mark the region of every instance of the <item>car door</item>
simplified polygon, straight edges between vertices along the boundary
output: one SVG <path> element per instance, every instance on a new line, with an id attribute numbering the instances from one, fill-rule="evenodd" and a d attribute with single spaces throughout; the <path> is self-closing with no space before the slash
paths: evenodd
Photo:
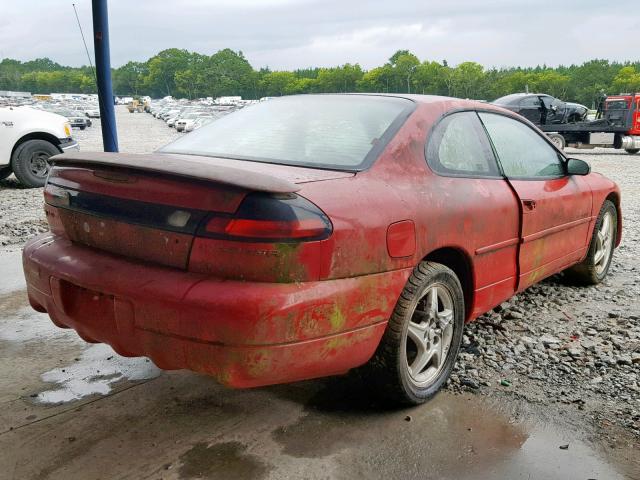
<path id="1" fill-rule="evenodd" d="M 454 245 L 469 253 L 473 260 L 475 294 L 471 318 L 487 311 L 514 294 L 517 284 L 517 256 L 520 223 L 518 201 L 507 181 L 501 173 L 485 131 L 475 111 L 463 111 L 449 114 L 435 126 L 429 136 L 426 154 L 428 164 L 435 175 L 421 200 L 426 206 L 422 223 L 428 227 L 424 239 L 418 238 L 419 243 L 426 242 L 425 251 L 432 251 L 441 247 Z"/>
<path id="2" fill-rule="evenodd" d="M 557 124 L 565 122 L 566 106 L 565 102 L 563 102 L 553 97 L 547 96 L 543 96 L 542 99 L 545 104 L 547 108 L 547 124 Z"/>
<path id="3" fill-rule="evenodd" d="M 539 98 L 535 95 L 531 95 L 523 98 L 520 102 L 520 109 L 519 113 L 533 123 L 539 125 L 541 121 L 541 102 Z"/>
<path id="4" fill-rule="evenodd" d="M 16 116 L 13 109 L 6 107 L 0 107 L 0 168 L 8 167 L 11 161 L 11 157 L 12 149 L 19 137 L 19 130 L 20 126 L 16 124 Z"/>
<path id="5" fill-rule="evenodd" d="M 543 135 L 528 125 L 514 118 L 496 113 L 480 112 L 480 117 L 492 142 L 496 155 L 505 175 L 519 199 L 521 220 L 520 245 L 518 256 L 518 289 L 522 290 L 530 285 L 579 261 L 584 255 L 588 246 L 589 223 L 591 219 L 592 193 L 584 177 L 567 175 L 565 160 Z"/>

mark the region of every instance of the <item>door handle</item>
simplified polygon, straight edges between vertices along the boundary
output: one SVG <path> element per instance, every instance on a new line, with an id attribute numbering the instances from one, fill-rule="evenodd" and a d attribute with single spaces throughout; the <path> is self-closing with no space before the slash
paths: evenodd
<path id="1" fill-rule="evenodd" d="M 531 211 L 535 210 L 537 205 L 535 200 L 529 199 L 523 199 L 522 201 L 525 211 Z"/>

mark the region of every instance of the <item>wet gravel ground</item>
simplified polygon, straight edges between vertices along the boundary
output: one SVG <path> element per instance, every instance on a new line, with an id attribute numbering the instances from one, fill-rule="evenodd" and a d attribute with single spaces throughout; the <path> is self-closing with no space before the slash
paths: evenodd
<path id="1" fill-rule="evenodd" d="M 42 209 L 42 189 L 22 189 L 13 175 L 12 176 L 5 180 L 0 182 L 0 246 L 21 245 L 30 238 L 48 229 Z M 130 153 L 150 153 L 182 135 L 172 128 L 167 127 L 164 121 L 154 119 L 148 114 L 142 114 L 138 113 L 130 114 L 124 106 L 117 106 L 116 110 L 120 151 Z M 100 119 L 92 119 L 93 125 L 85 130 L 74 129 L 73 136 L 79 143 L 81 150 L 92 151 L 103 151 L 101 132 Z"/>
<path id="2" fill-rule="evenodd" d="M 576 287 L 568 285 L 559 274 L 530 288 L 466 327 L 462 351 L 448 387 L 451 392 L 469 392 L 499 398 L 507 397 L 543 406 L 548 405 L 582 414 L 605 432 L 620 427 L 640 438 L 640 155 L 633 156 L 608 150 L 597 149 L 592 151 L 569 151 L 569 155 L 589 161 L 593 169 L 617 181 L 622 190 L 624 236 L 620 248 L 616 250 L 608 278 L 597 287 Z M 29 238 L 47 229 L 42 210 L 42 189 L 21 189 L 14 178 L 0 182 L 0 246 L 18 248 Z M 181 135 L 147 114 L 130 114 L 121 106 L 117 111 L 120 148 L 123 152 L 140 153 L 152 151 Z M 73 132 L 83 150 L 102 150 L 99 120 L 86 130 Z"/>

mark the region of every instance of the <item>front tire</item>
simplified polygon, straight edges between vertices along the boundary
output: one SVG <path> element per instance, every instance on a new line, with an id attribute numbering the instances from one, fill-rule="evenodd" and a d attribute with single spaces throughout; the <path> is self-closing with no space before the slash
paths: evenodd
<path id="1" fill-rule="evenodd" d="M 35 139 L 33 140 L 28 140 L 18 146 L 15 150 L 12 157 L 12 168 L 15 175 L 20 182 L 25 186 L 30 188 L 41 187 L 45 184 L 49 169 L 48 159 L 52 156 L 60 153 L 57 147 L 46 140 Z"/>
<path id="2" fill-rule="evenodd" d="M 421 404 L 435 395 L 447 380 L 453 368 L 461 342 L 465 315 L 463 291 L 460 282 L 454 272 L 444 265 L 432 262 L 422 262 L 414 270 L 401 294 L 376 353 L 367 367 L 370 380 L 381 396 L 397 404 Z"/>
<path id="3" fill-rule="evenodd" d="M 606 276 L 610 266 L 617 236 L 617 210 L 614 204 L 607 199 L 603 204 L 596 222 L 587 254 L 586 258 L 580 263 L 572 267 L 565 271 L 566 276 L 572 281 L 579 284 L 588 285 L 594 285 L 600 283 Z"/>

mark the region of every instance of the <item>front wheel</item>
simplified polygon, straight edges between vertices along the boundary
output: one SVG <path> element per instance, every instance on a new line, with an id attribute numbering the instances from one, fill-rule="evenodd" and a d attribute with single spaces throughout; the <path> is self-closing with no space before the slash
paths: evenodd
<path id="1" fill-rule="evenodd" d="M 422 262 L 413 271 L 397 303 L 377 351 L 367 367 L 371 383 L 381 396 L 399 404 L 420 404 L 434 396 L 447 380 L 453 368 L 461 342 L 464 322 L 464 297 L 460 282 L 452 270 L 441 264 L 430 262 Z"/>
<path id="2" fill-rule="evenodd" d="M 14 174 L 21 183 L 27 187 L 42 187 L 45 183 L 49 169 L 48 159 L 53 155 L 61 153 L 56 146 L 45 140 L 35 139 L 25 141 L 16 148 L 12 157 L 12 166 Z"/>
<path id="3" fill-rule="evenodd" d="M 570 280 L 580 284 L 589 285 L 598 284 L 604 279 L 608 272 L 611 262 L 617 236 L 617 211 L 615 205 L 607 199 L 603 204 L 596 222 L 587 254 L 586 258 L 580 263 L 568 269 L 565 273 Z"/>
<path id="4" fill-rule="evenodd" d="M 634 149 L 626 149 L 626 152 L 633 155 L 634 154 L 638 154 L 636 153 L 640 152 L 640 149 L 636 148 L 632 148 Z"/>

